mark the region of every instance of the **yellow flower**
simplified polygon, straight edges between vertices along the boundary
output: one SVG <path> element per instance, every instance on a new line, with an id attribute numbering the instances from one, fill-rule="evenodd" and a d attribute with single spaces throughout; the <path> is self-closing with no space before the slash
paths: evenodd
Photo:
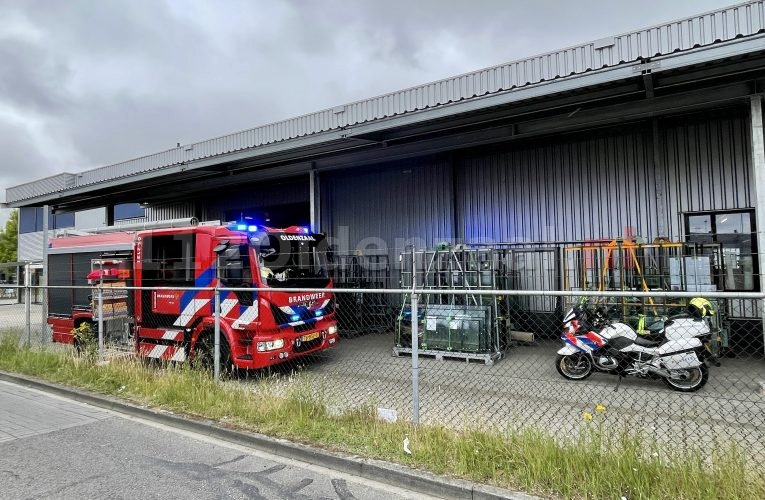
<path id="1" fill-rule="evenodd" d="M 583 412 L 583 416 L 584 420 L 589 421 L 590 421 L 593 419 L 593 415 L 591 413 L 587 412 Z"/>
<path id="2" fill-rule="evenodd" d="M 599 412 L 604 412 L 606 409 L 607 408 L 603 405 L 597 405 L 595 408 L 596 411 Z"/>

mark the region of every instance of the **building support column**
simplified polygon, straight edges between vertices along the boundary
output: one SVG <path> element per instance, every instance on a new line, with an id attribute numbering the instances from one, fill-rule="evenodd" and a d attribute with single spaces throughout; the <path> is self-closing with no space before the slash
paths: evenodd
<path id="1" fill-rule="evenodd" d="M 313 165 L 309 173 L 309 191 L 310 213 L 310 224 L 312 232 L 321 232 L 321 206 L 320 185 L 318 173 Z"/>
<path id="2" fill-rule="evenodd" d="M 765 137 L 763 133 L 762 95 L 756 95 L 751 98 L 750 105 L 750 115 L 752 164 L 756 201 L 755 215 L 757 236 L 757 257 L 758 261 L 760 292 L 765 294 L 765 172 Z M 763 338 L 765 341 L 765 299 L 759 299 L 759 306 L 763 327 Z"/>
<path id="3" fill-rule="evenodd" d="M 106 218 L 105 225 L 107 226 L 111 226 L 115 225 L 115 205 L 113 204 L 108 204 L 105 208 L 106 214 Z"/>

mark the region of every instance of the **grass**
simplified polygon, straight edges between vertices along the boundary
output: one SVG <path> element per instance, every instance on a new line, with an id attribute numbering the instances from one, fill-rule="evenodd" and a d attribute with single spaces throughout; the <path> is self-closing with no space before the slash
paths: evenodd
<path id="1" fill-rule="evenodd" d="M 235 382 L 217 383 L 207 374 L 185 367 L 152 367 L 125 358 L 98 367 L 91 358 L 22 347 L 13 335 L 0 335 L 0 369 L 124 399 L 136 403 L 221 422 L 227 425 L 328 449 L 399 463 L 415 468 L 544 496 L 569 498 L 688 499 L 765 499 L 765 475 L 760 464 L 748 463 L 742 451 L 733 445 L 720 444 L 711 461 L 694 452 L 682 454 L 662 451 L 651 438 L 604 423 L 608 416 L 606 411 L 595 411 L 580 423 L 585 429 L 576 438 L 560 439 L 541 429 L 495 432 L 476 430 L 459 432 L 439 426 L 412 426 L 404 422 L 386 423 L 376 419 L 374 407 L 361 407 L 339 414 L 329 412 L 322 396 L 312 392 L 301 376 L 263 378 L 254 386 L 244 386 Z M 412 455 L 403 454 L 402 441 L 408 435 Z"/>

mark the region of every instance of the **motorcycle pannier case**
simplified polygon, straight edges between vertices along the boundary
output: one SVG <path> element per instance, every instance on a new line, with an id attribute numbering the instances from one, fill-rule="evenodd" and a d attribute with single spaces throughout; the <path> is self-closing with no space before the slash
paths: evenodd
<path id="1" fill-rule="evenodd" d="M 702 364 L 694 350 L 660 357 L 661 363 L 668 369 L 688 369 L 697 367 Z"/>

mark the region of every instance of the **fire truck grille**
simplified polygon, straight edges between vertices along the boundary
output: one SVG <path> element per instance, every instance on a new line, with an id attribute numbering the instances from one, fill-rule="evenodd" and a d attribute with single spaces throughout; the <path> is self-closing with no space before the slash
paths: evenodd
<path id="1" fill-rule="evenodd" d="M 315 311 L 307 310 L 299 314 L 299 319 L 294 319 L 289 316 L 292 316 L 284 312 L 278 307 L 271 303 L 271 311 L 274 317 L 276 323 L 282 326 L 299 321 L 305 322 L 305 325 L 298 325 L 293 328 L 297 331 L 306 331 L 312 329 L 316 318 Z M 329 300 L 329 304 L 322 309 L 322 316 L 325 316 L 334 312 L 335 303 L 334 298 Z"/>
<path id="2" fill-rule="evenodd" d="M 307 321 L 307 322 L 301 325 L 296 325 L 291 328 L 293 328 L 295 332 L 305 332 L 314 329 L 315 325 L 315 321 Z"/>
<path id="3" fill-rule="evenodd" d="M 302 352 L 310 350 L 315 348 L 319 346 L 323 340 L 320 336 L 319 338 L 307 342 L 303 342 L 298 345 L 296 344 L 293 348 L 293 352 Z"/>

